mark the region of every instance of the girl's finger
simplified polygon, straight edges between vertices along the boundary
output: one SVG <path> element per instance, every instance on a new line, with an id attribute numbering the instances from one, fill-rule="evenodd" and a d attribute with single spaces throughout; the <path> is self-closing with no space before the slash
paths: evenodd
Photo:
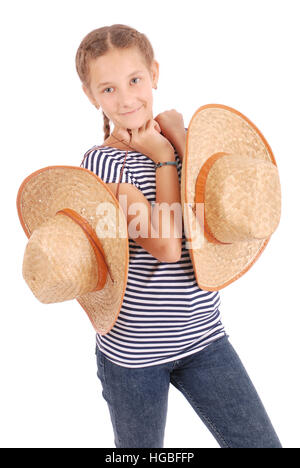
<path id="1" fill-rule="evenodd" d="M 155 130 L 159 133 L 161 133 L 161 128 L 158 122 L 157 122 L 154 118 L 152 122 L 153 124 L 153 130 Z"/>
<path id="2" fill-rule="evenodd" d="M 131 129 L 131 133 L 133 139 L 134 136 L 135 138 L 138 133 L 138 128 L 136 129 Z"/>
<path id="3" fill-rule="evenodd" d="M 154 119 L 149 119 L 147 122 L 146 126 L 146 130 L 149 131 L 149 130 L 152 131 L 155 127 L 155 123 Z"/>
<path id="4" fill-rule="evenodd" d="M 158 131 L 160 133 L 161 133 L 161 129 L 159 124 L 157 123 L 159 122 L 153 121 L 155 122 L 154 125 L 154 129 Z"/>
<path id="5" fill-rule="evenodd" d="M 133 146 L 135 144 L 138 138 L 138 129 L 131 129 L 131 137 L 130 142 Z"/>
<path id="6" fill-rule="evenodd" d="M 143 125 L 138 129 L 139 133 L 144 133 L 145 131 L 146 124 Z"/>
<path id="7" fill-rule="evenodd" d="M 127 131 L 128 130 L 123 129 L 119 129 L 117 133 L 117 138 L 121 140 L 129 141 L 129 135 Z"/>
<path id="8" fill-rule="evenodd" d="M 147 120 L 145 124 L 145 130 L 147 130 L 151 129 L 151 128 L 153 125 L 153 119 L 151 118 Z"/>

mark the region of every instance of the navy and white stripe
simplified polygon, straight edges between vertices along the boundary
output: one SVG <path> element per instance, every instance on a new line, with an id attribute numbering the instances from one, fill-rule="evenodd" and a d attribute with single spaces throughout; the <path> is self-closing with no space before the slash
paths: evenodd
<path id="1" fill-rule="evenodd" d="M 186 241 L 183 228 L 182 233 L 182 257 L 177 263 L 162 263 L 136 243 L 129 237 L 129 264 L 127 284 L 121 309 L 117 321 L 107 335 L 96 335 L 97 345 L 109 360 L 118 365 L 130 368 L 146 367 L 176 360 L 200 351 L 216 339 L 226 334 L 220 319 L 219 307 L 220 303 L 219 291 L 203 291 L 197 284 L 189 253 L 185 246 Z M 135 151 L 128 151 L 123 171 L 121 182 L 130 183 L 136 186 L 148 200 L 150 204 L 156 200 L 156 186 L 155 163 L 147 156 Z M 96 173 L 106 183 L 118 183 L 126 151 L 105 146 L 88 153 L 82 166 Z M 181 179 L 181 160 L 175 151 L 178 168 L 179 183 Z"/>

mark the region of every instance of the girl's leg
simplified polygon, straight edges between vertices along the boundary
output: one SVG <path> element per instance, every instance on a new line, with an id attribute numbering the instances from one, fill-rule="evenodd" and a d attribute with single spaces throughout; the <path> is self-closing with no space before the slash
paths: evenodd
<path id="1" fill-rule="evenodd" d="M 115 437 L 115 446 L 118 448 L 163 448 L 164 434 L 166 422 L 171 365 L 166 364 L 135 369 L 119 366 L 109 361 L 101 351 L 96 349 L 98 373 L 97 374 L 102 384 L 103 391 L 102 394 L 108 405 Z"/>
<path id="2" fill-rule="evenodd" d="M 280 442 L 263 405 L 238 355 L 229 341 L 227 336 L 223 336 L 199 352 L 176 361 L 171 374 L 171 382 L 186 398 L 213 435 L 222 448 L 282 448 Z"/>

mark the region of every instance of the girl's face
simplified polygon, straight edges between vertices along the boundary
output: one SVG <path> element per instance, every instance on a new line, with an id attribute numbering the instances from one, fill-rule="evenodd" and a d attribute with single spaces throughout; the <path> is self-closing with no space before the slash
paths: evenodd
<path id="1" fill-rule="evenodd" d="M 158 80 L 159 70 L 158 62 L 154 61 L 150 72 L 142 59 L 139 51 L 135 48 L 128 49 L 115 49 L 102 56 L 95 59 L 90 62 L 90 90 L 83 85 L 83 89 L 89 99 L 97 108 L 101 107 L 107 117 L 113 121 L 115 127 L 119 127 L 127 129 L 135 129 L 140 127 L 146 123 L 146 121 L 153 117 L 152 107 L 153 103 L 152 88 L 156 86 Z"/>

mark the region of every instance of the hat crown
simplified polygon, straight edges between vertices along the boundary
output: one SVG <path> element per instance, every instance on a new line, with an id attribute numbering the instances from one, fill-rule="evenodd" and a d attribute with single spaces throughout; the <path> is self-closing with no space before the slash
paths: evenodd
<path id="1" fill-rule="evenodd" d="M 225 154 L 215 160 L 207 175 L 204 197 L 204 211 L 205 221 L 210 231 L 218 241 L 229 243 L 267 238 L 275 231 L 280 221 L 281 209 L 281 197 L 279 176 L 277 166 L 268 161 L 243 155 Z"/>
<path id="2" fill-rule="evenodd" d="M 58 215 L 47 220 L 33 232 L 26 246 L 23 262 L 23 277 L 35 296 L 43 303 L 48 303 L 61 302 L 73 299 L 80 295 L 86 294 L 94 289 L 97 283 L 98 277 L 98 268 L 96 259 L 91 245 L 81 227 L 69 218 L 63 215 Z"/>

